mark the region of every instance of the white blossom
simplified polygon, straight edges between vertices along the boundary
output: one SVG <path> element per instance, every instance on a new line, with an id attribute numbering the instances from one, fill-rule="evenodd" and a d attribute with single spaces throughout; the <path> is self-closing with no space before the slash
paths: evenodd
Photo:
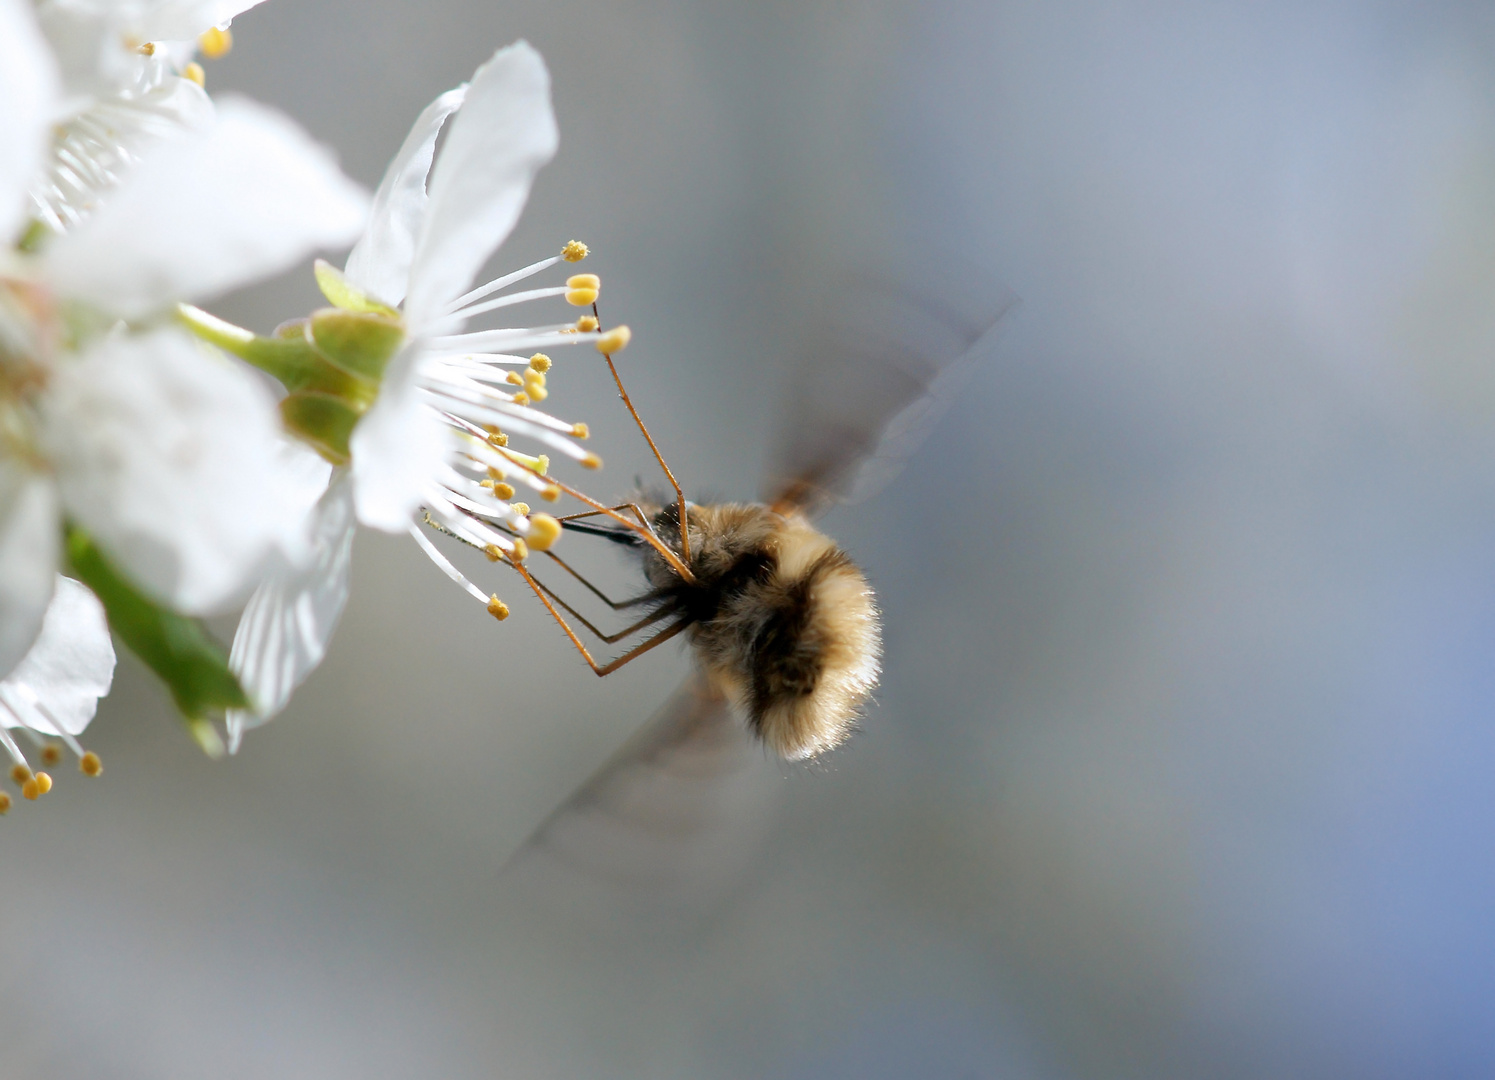
<path id="1" fill-rule="evenodd" d="M 103 193 L 115 186 L 155 143 L 210 124 L 213 105 L 202 87 L 203 69 L 192 60 L 200 39 L 212 41 L 215 51 L 228 48 L 227 27 L 232 18 L 259 0 L 45 0 L 35 5 L 35 17 L 56 61 L 62 91 L 54 98 L 51 154 L 32 184 L 33 211 L 40 222 L 62 232 L 90 213 Z"/>
<path id="2" fill-rule="evenodd" d="M 156 147 L 92 216 L 33 255 L 0 253 L 0 678 L 13 670 L 36 638 L 52 591 L 63 515 L 81 523 L 128 577 L 179 611 L 191 614 L 217 610 L 237 597 L 277 549 L 299 554 L 310 499 L 305 485 L 276 463 L 289 453 L 274 401 L 257 376 L 160 319 L 176 301 L 203 298 L 286 268 L 318 248 L 346 243 L 361 231 L 367 197 L 338 171 L 330 156 L 281 115 L 246 101 L 229 99 L 206 127 Z M 0 0 L 0 30 L 20 36 L 0 85 L 0 235 L 15 236 L 28 211 L 28 181 L 41 157 L 60 91 L 45 49 L 35 50 L 35 28 L 16 0 Z"/>
<path id="3" fill-rule="evenodd" d="M 601 461 L 576 444 L 586 427 L 557 419 L 531 405 L 544 397 L 549 358 L 532 350 L 599 340 L 593 319 L 526 328 L 466 329 L 469 319 L 520 303 L 565 295 L 572 303 L 589 305 L 596 295 L 596 278 L 516 293 L 504 290 L 563 261 L 585 256 L 585 245 L 569 244 L 564 252 L 466 292 L 473 277 L 514 227 L 538 170 L 551 159 L 558 144 L 547 70 L 538 53 L 521 41 L 499 51 L 476 72 L 470 84 L 442 95 L 423 112 L 380 183 L 368 228 L 346 262 L 346 280 L 373 299 L 400 310 L 407 335 L 403 346 L 390 363 L 377 399 L 352 433 L 350 475 L 331 486 L 319 512 L 326 547 L 317 563 L 275 575 L 259 588 L 237 632 L 230 661 L 256 708 L 228 716 L 232 747 L 244 730 L 274 715 L 320 660 L 347 595 L 348 551 L 356 521 L 388 532 L 409 531 L 446 574 L 484 604 L 498 603 L 470 582 L 430 544 L 414 522 L 421 508 L 442 528 L 495 556 L 523 556 L 525 537 L 538 549 L 555 538 L 555 521 L 514 500 L 516 485 L 553 500 L 562 490 L 547 477 L 548 456 L 524 454 L 506 442 L 513 435 L 594 468 Z M 439 158 L 432 164 L 437 136 L 453 114 Z M 626 327 L 608 340 L 626 343 Z"/>
<path id="4" fill-rule="evenodd" d="M 43 762 L 49 762 L 57 754 L 44 737 L 58 738 L 77 756 L 83 772 L 97 776 L 101 766 L 97 755 L 84 751 L 77 738 L 95 716 L 98 700 L 109 693 L 116 661 L 103 606 L 83 584 L 57 574 L 38 636 L 18 665 L 0 683 L 0 744 L 14 763 L 13 777 L 21 782 L 23 792 L 32 799 L 50 786 L 50 777 L 32 778 L 26 757 L 10 732 L 19 731 L 43 746 Z M 2 796 L 0 809 L 8 805 L 8 796 Z"/>

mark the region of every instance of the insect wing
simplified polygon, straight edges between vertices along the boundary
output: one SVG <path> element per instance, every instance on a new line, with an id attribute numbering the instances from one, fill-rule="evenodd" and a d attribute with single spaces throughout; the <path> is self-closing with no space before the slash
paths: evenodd
<path id="1" fill-rule="evenodd" d="M 943 295 L 937 300 L 887 283 L 861 283 L 836 310 L 837 315 L 810 336 L 807 361 L 795 376 L 793 392 L 769 485 L 768 502 L 816 512 L 837 501 L 857 501 L 875 493 L 893 479 L 959 393 L 1004 316 L 1017 305 L 1017 297 L 996 284 L 976 287 L 970 298 Z"/>
<path id="2" fill-rule="evenodd" d="M 504 873 L 522 890 L 537 890 L 547 898 L 586 905 L 588 915 L 604 921 L 623 915 L 668 917 L 708 912 L 738 880 L 771 822 L 771 784 L 777 779 L 762 768 L 764 755 L 732 714 L 727 701 L 694 674 L 665 706 L 563 805 L 550 815 L 510 861 Z"/>

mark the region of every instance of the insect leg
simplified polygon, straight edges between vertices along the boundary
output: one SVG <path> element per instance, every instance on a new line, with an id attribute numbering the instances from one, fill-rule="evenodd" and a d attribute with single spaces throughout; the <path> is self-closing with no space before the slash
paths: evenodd
<path id="1" fill-rule="evenodd" d="M 539 585 L 522 563 L 511 559 L 510 564 L 525 580 L 594 672 L 600 677 L 611 673 L 646 652 L 683 631 L 693 620 L 682 618 L 628 652 L 600 667 L 580 639 L 552 604 L 544 589 Z"/>
<path id="2" fill-rule="evenodd" d="M 578 621 L 596 637 L 606 643 L 612 644 L 629 636 L 637 631 L 666 617 L 670 612 L 668 608 L 663 608 L 646 616 L 632 625 L 611 635 L 605 634 L 531 573 L 530 575 L 534 582 L 558 605 Z M 650 599 L 644 597 L 639 600 Z"/>
<path id="3" fill-rule="evenodd" d="M 686 499 L 681 488 L 627 394 L 610 354 L 604 353 L 604 357 L 624 403 L 639 428 L 676 495 L 681 537 L 681 551 L 684 559 L 688 564 L 691 558 L 688 531 Z M 600 314 L 594 301 L 592 308 L 600 331 Z"/>
<path id="4" fill-rule="evenodd" d="M 593 583 L 550 550 L 546 550 L 544 554 L 562 567 L 566 572 L 579 581 L 591 592 L 614 610 L 620 610 L 640 604 L 657 598 L 657 594 L 652 592 L 623 601 L 613 601 L 598 589 Z"/>

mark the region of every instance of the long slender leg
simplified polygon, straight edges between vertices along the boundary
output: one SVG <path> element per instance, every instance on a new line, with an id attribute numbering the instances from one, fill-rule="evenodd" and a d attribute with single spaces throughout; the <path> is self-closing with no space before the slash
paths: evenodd
<path id="1" fill-rule="evenodd" d="M 526 572 L 521 570 L 533 587 L 537 585 L 595 636 L 606 643 L 612 644 L 663 618 L 669 613 L 668 609 L 662 609 L 647 616 L 627 628 L 612 635 L 605 634 L 548 587 Z M 544 552 L 569 572 L 614 610 L 618 610 L 656 599 L 656 595 L 651 593 L 622 602 L 611 601 L 586 578 L 552 553 Z M 428 513 L 424 513 L 425 523 L 434 529 L 470 547 L 477 548 L 471 541 L 459 536 L 432 519 Z"/>
<path id="2" fill-rule="evenodd" d="M 670 612 L 668 608 L 651 613 L 627 628 L 610 635 L 604 633 L 541 581 L 532 574 L 532 579 L 553 601 L 579 622 L 596 637 L 605 643 L 612 644 L 629 636 L 641 629 L 665 618 Z"/>
<path id="3" fill-rule="evenodd" d="M 576 521 L 602 514 L 611 514 L 616 511 L 632 510 L 641 526 L 652 531 L 652 527 L 647 516 L 637 504 L 632 502 L 625 502 L 611 507 L 574 514 L 562 516 L 556 519 L 561 522 Z"/>
<path id="4" fill-rule="evenodd" d="M 686 562 L 691 559 L 688 526 L 686 501 L 682 489 L 662 455 L 624 388 L 610 354 L 603 353 L 604 357 L 623 401 L 636 423 L 676 494 L 681 538 L 681 551 Z M 594 301 L 593 313 L 601 330 L 600 314 Z"/>
<path id="5" fill-rule="evenodd" d="M 544 554 L 559 565 L 569 574 L 584 585 L 588 590 L 615 611 L 625 609 L 658 598 L 658 594 L 653 592 L 648 593 L 623 601 L 613 601 L 584 576 L 551 551 L 547 550 Z"/>
<path id="6" fill-rule="evenodd" d="M 638 520 L 638 524 L 653 541 L 655 546 L 662 550 L 663 541 L 654 530 L 653 526 L 648 516 L 635 502 L 625 502 L 611 507 L 575 514 L 562 516 L 557 519 L 560 523 L 577 522 L 586 518 L 606 514 L 618 519 L 617 511 L 631 510 Z M 631 528 L 631 523 L 624 522 Z"/>
<path id="7" fill-rule="evenodd" d="M 599 666 L 580 639 L 554 607 L 545 593 L 521 562 L 511 560 L 510 564 L 525 580 L 594 672 L 600 677 L 609 674 L 680 633 L 690 625 L 692 620 L 688 618 L 682 618 L 626 653 L 603 665 Z"/>

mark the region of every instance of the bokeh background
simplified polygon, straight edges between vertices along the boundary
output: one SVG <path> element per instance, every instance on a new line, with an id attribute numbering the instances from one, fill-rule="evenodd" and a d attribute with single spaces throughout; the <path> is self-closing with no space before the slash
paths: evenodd
<path id="1" fill-rule="evenodd" d="M 861 736 L 818 768 L 762 766 L 778 812 L 750 872 L 700 921 L 582 916 L 566 896 L 518 895 L 497 870 L 526 834 L 666 698 L 688 661 L 668 648 L 599 683 L 514 589 L 516 617 L 498 627 L 401 538 L 359 537 L 353 599 L 330 656 L 287 713 L 224 763 L 204 760 L 137 663 L 127 657 L 89 738 L 108 766 L 101 782 L 68 781 L 0 827 L 0 1075 L 55 1078 L 346 1077 L 1485 1077 L 1495 1068 L 1495 58 L 1495 11 L 1480 3 L 838 2 L 274 0 L 236 20 L 234 53 L 209 67 L 210 89 L 244 91 L 292 113 L 372 187 L 418 109 L 510 39 L 528 37 L 550 61 L 563 143 L 498 265 L 526 263 L 574 236 L 592 244 L 607 316 L 633 325 L 629 387 L 693 493 L 753 497 L 796 381 L 852 270 L 937 295 L 995 276 L 1024 301 L 898 485 L 825 519 L 879 587 L 887 618 L 887 678 Z M 561 357 L 551 404 L 591 423 L 617 492 L 648 466 L 599 372 Z M 262 330 L 317 303 L 303 270 L 215 306 Z"/>

